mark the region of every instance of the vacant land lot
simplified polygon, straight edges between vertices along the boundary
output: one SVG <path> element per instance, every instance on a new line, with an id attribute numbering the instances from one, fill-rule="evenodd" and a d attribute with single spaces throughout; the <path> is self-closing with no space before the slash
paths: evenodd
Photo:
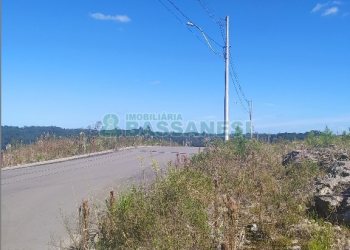
<path id="1" fill-rule="evenodd" d="M 311 136 L 304 142 L 269 144 L 253 141 L 247 141 L 239 134 L 232 142 L 212 144 L 207 150 L 195 156 L 190 160 L 182 157 L 164 175 L 154 166 L 155 181 L 149 185 L 138 185 L 116 197 L 112 192 L 106 200 L 105 206 L 96 209 L 88 202 L 82 203 L 78 226 L 70 229 L 72 245 L 77 249 L 248 249 L 350 249 L 350 229 L 345 215 L 349 216 L 350 207 L 345 204 L 349 199 L 346 193 L 339 193 L 335 190 L 329 192 L 326 196 L 339 201 L 338 205 L 326 199 L 322 200 L 331 207 L 320 208 L 314 205 L 318 198 L 326 197 L 317 190 L 320 185 L 336 180 L 342 190 L 348 190 L 350 183 L 347 170 L 350 150 L 349 136 L 336 137 L 329 133 L 325 133 L 320 136 Z M 327 211 L 330 215 L 338 213 L 339 216 L 328 216 L 321 211 Z M 333 173 L 337 170 L 341 175 Z"/>

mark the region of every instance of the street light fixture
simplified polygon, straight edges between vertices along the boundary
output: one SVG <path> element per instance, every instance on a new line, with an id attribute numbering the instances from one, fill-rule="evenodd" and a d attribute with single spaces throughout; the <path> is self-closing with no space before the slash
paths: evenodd
<path id="1" fill-rule="evenodd" d="M 209 40 L 206 35 L 204 31 L 198 26 L 192 22 L 189 22 L 189 20 L 186 24 L 191 27 L 195 27 L 196 28 L 200 31 L 206 42 L 209 48 L 216 54 L 217 54 L 217 53 L 213 48 L 210 43 Z"/>

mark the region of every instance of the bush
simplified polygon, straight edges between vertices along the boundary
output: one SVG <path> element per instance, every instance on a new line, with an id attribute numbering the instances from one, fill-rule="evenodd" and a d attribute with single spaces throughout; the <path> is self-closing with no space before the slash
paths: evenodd
<path id="1" fill-rule="evenodd" d="M 316 134 L 313 132 L 310 133 L 306 139 L 306 144 L 313 147 L 328 147 L 337 142 L 337 138 L 333 133 L 327 126 L 325 129 L 325 130 L 318 135 L 314 135 Z"/>
<path id="2" fill-rule="evenodd" d="M 245 155 L 246 151 L 246 145 L 247 141 L 243 134 L 243 131 L 238 125 L 235 129 L 234 137 L 233 142 L 233 144 L 238 155 L 243 156 Z"/>
<path id="3" fill-rule="evenodd" d="M 210 233 L 206 209 L 208 202 L 206 199 L 212 191 L 212 185 L 209 178 L 197 171 L 183 170 L 179 171 L 171 170 L 167 176 L 160 179 L 153 184 L 149 189 L 145 190 L 139 187 L 135 187 L 127 193 L 119 197 L 112 205 L 108 205 L 106 213 L 99 220 L 99 240 L 97 246 L 98 249 L 136 249 L 140 248 L 155 249 L 206 249 L 210 248 Z"/>

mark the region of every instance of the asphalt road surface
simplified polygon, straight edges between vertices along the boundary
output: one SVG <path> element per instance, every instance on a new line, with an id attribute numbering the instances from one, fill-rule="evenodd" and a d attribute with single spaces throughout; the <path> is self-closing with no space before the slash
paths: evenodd
<path id="1" fill-rule="evenodd" d="M 1 250 L 28 250 L 53 249 L 53 243 L 67 236 L 63 221 L 64 217 L 76 216 L 80 204 L 83 199 L 102 200 L 108 196 L 108 192 L 113 189 L 141 175 L 143 168 L 150 170 L 152 162 L 156 161 L 161 167 L 165 167 L 169 161 L 175 161 L 177 153 L 190 156 L 198 152 L 198 148 L 188 147 L 146 147 L 114 152 L 109 154 L 38 166 L 5 170 L 1 170 Z"/>

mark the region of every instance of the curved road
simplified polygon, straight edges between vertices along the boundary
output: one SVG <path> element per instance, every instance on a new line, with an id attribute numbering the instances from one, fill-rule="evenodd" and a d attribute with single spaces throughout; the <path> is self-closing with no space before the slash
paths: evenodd
<path id="1" fill-rule="evenodd" d="M 38 166 L 12 169 L 1 171 L 1 250 L 30 250 L 51 249 L 53 246 L 50 239 L 57 241 L 67 235 L 63 221 L 63 216 L 76 216 L 79 205 L 83 199 L 102 200 L 107 196 L 110 190 L 128 182 L 132 179 L 140 177 L 143 169 L 149 170 L 154 159 L 162 167 L 166 167 L 167 163 L 175 160 L 178 153 L 190 156 L 198 152 L 199 148 L 187 147 L 140 147 L 87 158 L 78 159 L 69 161 Z"/>

